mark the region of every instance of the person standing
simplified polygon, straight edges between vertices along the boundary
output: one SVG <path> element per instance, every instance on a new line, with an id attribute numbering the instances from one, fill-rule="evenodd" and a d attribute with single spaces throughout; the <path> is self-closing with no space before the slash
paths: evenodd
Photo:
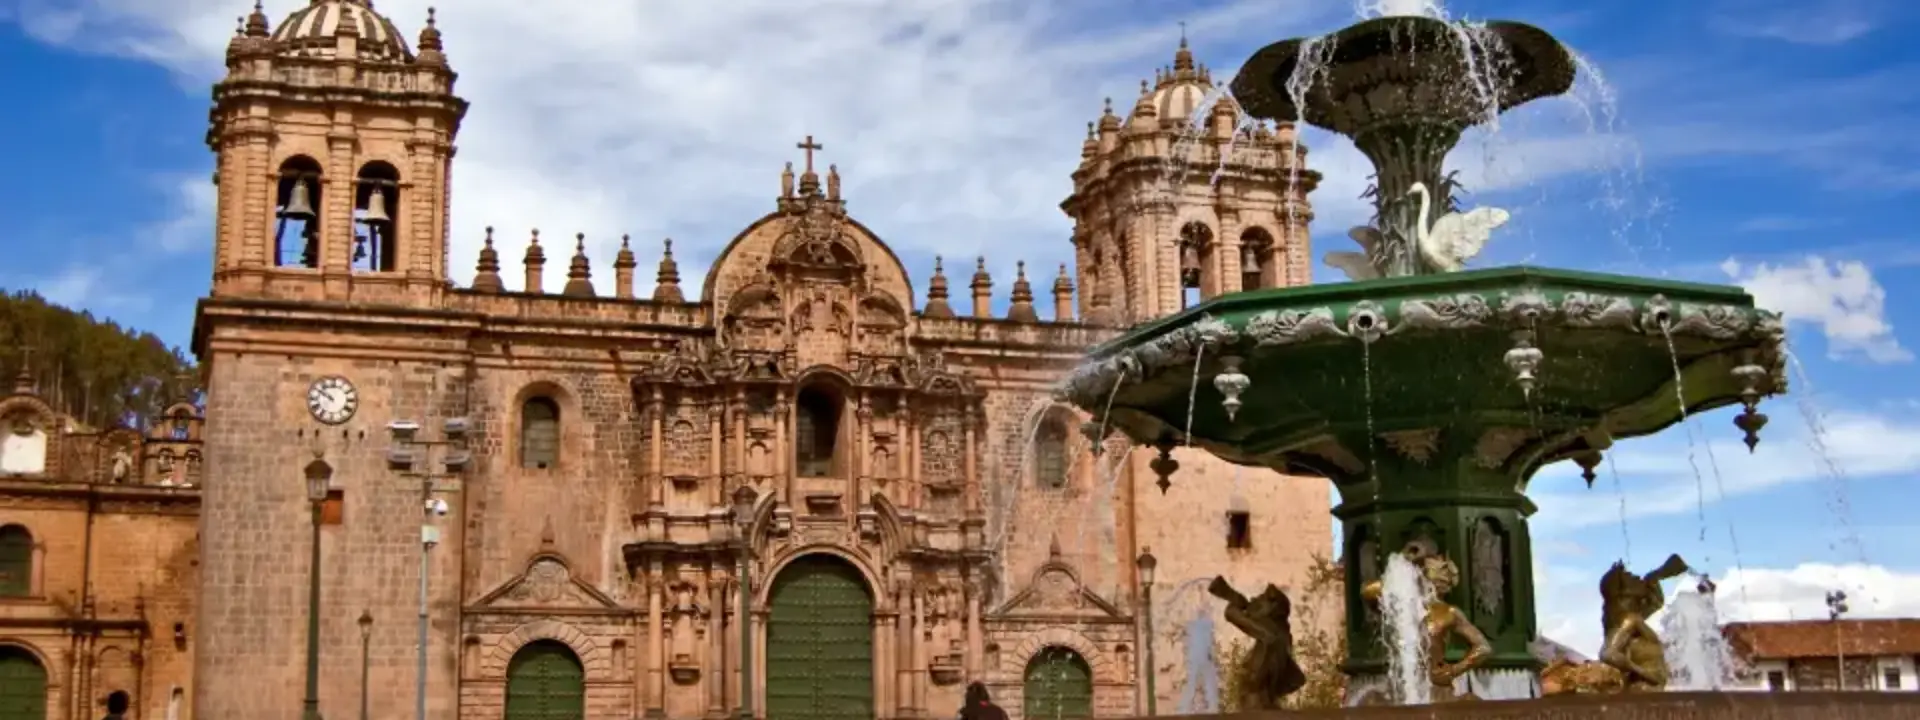
<path id="1" fill-rule="evenodd" d="M 964 703 L 959 715 L 959 720 L 1008 720 L 1008 715 L 1004 710 L 992 702 L 987 689 L 983 683 L 976 681 L 969 684 L 966 689 Z"/>

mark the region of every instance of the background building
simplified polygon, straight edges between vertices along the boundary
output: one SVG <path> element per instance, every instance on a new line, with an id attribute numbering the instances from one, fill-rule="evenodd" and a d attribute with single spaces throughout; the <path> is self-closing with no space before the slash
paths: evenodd
<path id="1" fill-rule="evenodd" d="M 1874 690 L 1912 692 L 1920 689 L 1920 676 L 1916 676 L 1916 662 L 1920 662 L 1920 619 L 1856 619 L 1729 623 L 1723 629 L 1741 668 L 1740 685 L 1746 689 L 1774 691 L 1823 690 Z"/>

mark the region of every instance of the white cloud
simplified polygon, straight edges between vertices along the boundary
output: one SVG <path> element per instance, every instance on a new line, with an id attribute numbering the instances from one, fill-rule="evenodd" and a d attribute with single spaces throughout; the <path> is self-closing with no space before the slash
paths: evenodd
<path id="1" fill-rule="evenodd" d="M 1799 45 L 1840 45 L 1869 34 L 1884 24 L 1890 4 L 1883 0 L 1722 0 L 1719 11 L 1712 15 L 1710 25 L 1721 32 L 1738 36 L 1779 41 Z"/>
<path id="2" fill-rule="evenodd" d="M 1822 256 L 1808 255 L 1798 265 L 1761 263 L 1748 266 L 1730 257 L 1720 268 L 1755 297 L 1757 304 L 1781 312 L 1789 324 L 1802 323 L 1817 325 L 1825 336 L 1831 357 L 1857 356 L 1878 363 L 1911 362 L 1913 354 L 1900 345 L 1886 316 L 1886 292 L 1863 261 L 1848 260 L 1831 262 Z"/>
<path id="3" fill-rule="evenodd" d="M 164 216 L 141 230 L 141 240 L 169 254 L 211 247 L 211 221 L 217 202 L 217 190 L 207 177 L 199 175 L 171 176 L 158 179 L 167 200 Z"/>
<path id="4" fill-rule="evenodd" d="M 634 236 L 645 295 L 661 237 L 673 236 L 685 283 L 697 286 L 714 254 L 746 225 L 771 209 L 781 163 L 800 157 L 793 143 L 811 133 L 827 146 L 821 161 L 839 164 L 851 211 L 905 256 L 920 286 L 931 269 L 928 254 L 986 255 L 1003 295 L 1016 259 L 1044 269 L 1070 259 L 1069 223 L 1056 206 L 1069 189 L 1085 122 L 1097 117 L 1103 95 L 1129 108 L 1139 79 L 1168 62 L 1183 19 L 1198 53 L 1225 81 L 1247 48 L 1285 37 L 1330 29 L 1352 17 L 1351 0 L 1284 3 L 1226 0 L 1164 16 L 1116 20 L 1110 4 L 1077 1 L 1042 5 L 1006 0 L 929 0 L 907 4 L 862 0 L 530 4 L 513 0 L 475 0 L 442 9 L 439 19 L 462 94 L 475 103 L 462 131 L 455 173 L 451 264 L 459 281 L 468 280 L 485 226 L 496 226 L 504 262 L 517 264 L 528 228 L 540 227 L 549 244 L 548 285 L 556 288 L 567 269 L 565 241 L 584 231 L 600 290 L 610 291 L 608 264 L 623 232 Z M 172 69 L 194 88 L 216 79 L 235 15 L 246 11 L 244 0 L 41 0 L 24 6 L 21 25 L 47 43 L 150 60 Z M 1594 140 L 1581 129 L 1555 125 L 1494 142 L 1503 164 L 1489 188 L 1590 168 Z M 1338 238 L 1369 213 L 1357 197 L 1370 170 L 1351 145 L 1316 132 L 1307 134 L 1316 167 L 1329 178 L 1315 197 L 1320 236 Z M 388 0 L 377 7 L 412 37 L 432 0 Z M 1466 177 L 1494 164 L 1477 142 L 1455 154 Z M 270 17 L 282 18 L 299 0 L 267 2 Z"/>

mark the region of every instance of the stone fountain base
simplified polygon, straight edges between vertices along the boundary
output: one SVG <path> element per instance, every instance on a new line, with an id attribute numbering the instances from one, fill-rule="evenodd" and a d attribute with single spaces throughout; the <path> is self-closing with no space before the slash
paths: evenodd
<path id="1" fill-rule="evenodd" d="M 1724 692 L 1720 693 L 1652 693 L 1617 695 L 1579 695 L 1510 702 L 1469 702 L 1413 707 L 1377 707 L 1303 711 L 1278 711 L 1185 717 L 1308 720 L 1319 718 L 1354 720 L 1417 720 L 1426 719 L 1521 720 L 1909 720 L 1920 717 L 1920 693 L 1880 692 Z"/>

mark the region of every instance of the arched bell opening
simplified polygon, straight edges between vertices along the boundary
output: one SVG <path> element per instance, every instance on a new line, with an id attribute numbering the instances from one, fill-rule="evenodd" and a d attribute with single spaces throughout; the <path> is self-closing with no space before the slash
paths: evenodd
<path id="1" fill-rule="evenodd" d="M 294 156 L 285 160 L 279 167 L 275 199 L 276 229 L 274 239 L 274 266 L 319 268 L 319 228 L 317 208 L 321 207 L 322 173 L 320 164 L 308 156 Z"/>
<path id="2" fill-rule="evenodd" d="M 1278 286 L 1278 269 L 1274 260 L 1274 238 L 1263 228 L 1253 227 L 1242 232 L 1240 239 L 1241 256 L 1240 261 L 1242 291 L 1253 290 Z"/>
<path id="3" fill-rule="evenodd" d="M 1214 260 L 1214 239 L 1212 230 L 1203 223 L 1194 220 L 1182 226 L 1179 239 L 1180 263 L 1180 286 L 1182 290 L 1182 307 L 1190 307 L 1218 294 L 1220 290 Z"/>
<path id="4" fill-rule="evenodd" d="M 397 269 L 397 219 L 400 200 L 399 172 L 391 165 L 380 160 L 364 164 L 356 175 L 354 213 L 354 244 L 351 265 L 355 271 L 391 272 Z"/>
<path id="5" fill-rule="evenodd" d="M 795 397 L 795 435 L 793 445 L 795 475 L 805 478 L 829 478 L 846 477 L 849 469 L 846 450 L 850 445 L 845 420 L 848 396 L 837 384 L 817 379 L 801 386 Z"/>

